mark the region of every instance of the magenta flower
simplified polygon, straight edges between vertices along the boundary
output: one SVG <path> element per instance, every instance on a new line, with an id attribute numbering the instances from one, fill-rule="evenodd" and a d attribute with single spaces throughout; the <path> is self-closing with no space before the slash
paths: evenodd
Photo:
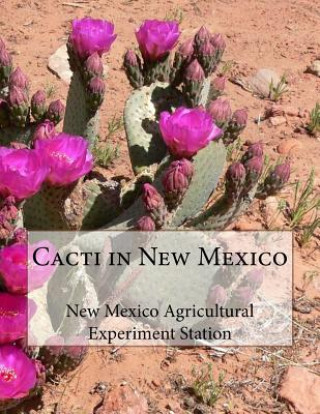
<path id="1" fill-rule="evenodd" d="M 16 341 L 26 337 L 28 324 L 28 305 L 29 307 L 29 318 L 30 320 L 36 310 L 34 302 L 30 300 L 25 296 L 16 296 L 6 293 L 0 293 L 0 345 Z"/>
<path id="2" fill-rule="evenodd" d="M 23 351 L 16 347 L 11 345 L 0 346 L 0 400 L 19 399 L 27 396 L 32 389 L 36 386 L 37 380 L 37 375 L 35 366 L 32 360 L 27 357 L 27 356 Z"/>
<path id="3" fill-rule="evenodd" d="M 56 250 L 52 244 L 48 241 L 41 241 L 29 246 L 29 251 L 27 244 L 15 244 L 5 247 L 0 250 L 0 276 L 2 277 L 5 286 L 10 293 L 21 295 L 27 294 L 30 291 L 40 288 L 52 275 L 54 273 L 55 267 L 50 265 L 44 266 L 44 264 L 53 260 Z M 39 265 L 33 259 L 33 253 L 39 248 L 36 255 Z"/>
<path id="4" fill-rule="evenodd" d="M 88 148 L 88 143 L 83 137 L 69 135 L 65 133 L 61 133 L 49 140 L 37 140 L 35 143 L 35 148 L 41 152 L 50 170 L 47 180 L 51 185 L 60 186 L 71 184 L 89 172 L 93 167 L 93 158 Z"/>
<path id="5" fill-rule="evenodd" d="M 22 200 L 32 196 L 38 192 L 47 176 L 48 172 L 48 168 L 45 164 L 44 160 L 41 154 L 37 151 L 25 149 L 16 149 L 0 147 L 0 194 L 3 196 L 12 195 L 18 200 Z"/>
<path id="6" fill-rule="evenodd" d="M 112 44 L 117 36 L 114 32 L 114 25 L 107 21 L 87 17 L 79 20 L 73 20 L 72 25 L 72 32 L 69 39 L 74 51 L 76 52 L 81 59 L 85 59 L 96 52 L 101 56 L 104 53 L 109 51 Z"/>
<path id="7" fill-rule="evenodd" d="M 155 61 L 165 56 L 176 44 L 180 34 L 178 22 L 170 21 L 146 20 L 136 31 L 136 36 L 140 50 L 144 58 L 149 61 Z"/>
<path id="8" fill-rule="evenodd" d="M 178 158 L 189 158 L 196 154 L 201 149 L 205 147 L 213 140 L 220 137 L 222 134 L 222 130 L 215 125 L 209 113 L 201 109 L 190 109 L 183 107 L 179 107 L 172 115 L 168 112 L 162 112 L 160 116 L 160 128 L 163 138 L 171 153 Z"/>

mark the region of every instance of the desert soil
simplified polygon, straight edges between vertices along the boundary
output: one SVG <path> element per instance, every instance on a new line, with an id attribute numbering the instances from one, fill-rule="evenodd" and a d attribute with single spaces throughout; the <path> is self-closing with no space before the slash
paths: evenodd
<path id="1" fill-rule="evenodd" d="M 227 83 L 226 94 L 234 109 L 244 107 L 249 109 L 249 123 L 243 135 L 243 141 L 251 142 L 262 140 L 271 159 L 290 157 L 293 171 L 291 181 L 305 180 L 313 166 L 316 172 L 315 192 L 320 193 L 320 143 L 318 139 L 307 134 L 304 128 L 308 118 L 308 113 L 319 99 L 320 78 L 305 72 L 307 66 L 320 55 L 320 15 L 318 0 L 166 0 L 161 2 L 154 0 L 74 0 L 69 2 L 62 0 L 0 0 L 0 35 L 5 38 L 17 64 L 31 76 L 33 91 L 44 87 L 55 98 L 66 99 L 67 86 L 47 70 L 48 57 L 61 45 L 65 43 L 72 19 L 88 15 L 114 21 L 118 37 L 106 59 L 109 69 L 107 85 L 108 91 L 103 110 L 102 142 L 107 133 L 107 121 L 121 116 L 124 103 L 131 89 L 121 68 L 122 57 L 127 48 L 135 46 L 134 29 L 146 18 L 166 18 L 181 16 L 182 39 L 192 36 L 201 25 L 206 25 L 212 32 L 220 32 L 226 37 L 227 47 L 223 62 L 233 62 L 229 77 L 243 78 L 262 68 L 269 68 L 281 75 L 285 73 L 290 90 L 282 96 L 280 102 L 282 114 L 275 119 L 255 122 L 270 104 L 231 82 Z M 296 302 L 294 317 L 294 346 L 287 348 L 240 348 L 229 354 L 219 355 L 212 349 L 133 348 L 135 347 L 91 349 L 85 360 L 77 370 L 53 384 L 47 383 L 42 397 L 10 413 L 68 414 L 129 413 L 285 413 L 320 414 L 319 376 L 320 372 L 320 288 L 319 233 L 302 249 L 295 240 L 294 291 Z M 225 373 L 221 388 L 221 393 L 214 407 L 198 403 L 191 392 L 194 381 L 192 370 L 207 366 L 212 363 L 213 377 L 218 380 L 219 373 Z M 243 230 L 276 228 L 265 217 L 265 206 L 257 203 L 232 228 Z M 113 144 L 119 146 L 120 154 L 105 174 L 128 175 L 130 170 L 124 133 L 122 129 L 110 138 Z M 121 404 L 121 411 L 111 408 L 119 398 L 119 386 L 129 402 Z M 293 199 L 290 185 L 281 195 L 281 199 L 290 203 Z M 276 221 L 276 227 L 286 228 L 286 219 L 280 215 Z M 130 395 L 131 389 L 137 391 L 137 396 Z"/>

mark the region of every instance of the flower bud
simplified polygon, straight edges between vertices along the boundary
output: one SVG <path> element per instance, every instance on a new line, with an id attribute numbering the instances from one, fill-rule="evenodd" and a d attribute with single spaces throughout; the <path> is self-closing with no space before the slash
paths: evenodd
<path id="1" fill-rule="evenodd" d="M 23 90 L 28 91 L 29 87 L 29 80 L 28 78 L 20 68 L 21 67 L 17 67 L 13 72 L 11 72 L 9 79 L 9 87 L 11 87 L 15 86 Z"/>
<path id="2" fill-rule="evenodd" d="M 13 242 L 16 244 L 26 244 L 28 240 L 28 234 L 26 229 L 24 228 L 19 228 L 15 230 L 13 236 Z"/>
<path id="3" fill-rule="evenodd" d="M 182 166 L 180 166 L 180 161 L 174 161 L 169 167 L 165 173 L 163 177 L 162 183 L 164 188 L 166 200 L 168 205 L 172 208 L 178 204 L 182 199 L 189 186 L 190 179 L 184 174 Z"/>
<path id="4" fill-rule="evenodd" d="M 143 86 L 144 81 L 141 66 L 141 62 L 139 56 L 132 50 L 128 50 L 125 55 L 124 58 L 124 68 L 129 81 L 132 87 L 137 88 Z"/>
<path id="5" fill-rule="evenodd" d="M 234 112 L 232 117 L 233 121 L 238 127 L 243 129 L 247 125 L 248 117 L 248 113 L 246 109 L 239 109 Z"/>
<path id="6" fill-rule="evenodd" d="M 190 38 L 180 45 L 180 46 L 177 51 L 178 54 L 184 58 L 190 58 L 192 57 L 194 53 L 194 49 L 193 40 L 194 39 Z"/>
<path id="7" fill-rule="evenodd" d="M 44 91 L 43 90 L 39 90 L 32 96 L 31 101 L 31 112 L 33 116 L 33 118 L 37 121 L 43 120 L 45 116 L 47 111 L 46 99 L 46 95 Z"/>
<path id="8" fill-rule="evenodd" d="M 213 81 L 211 85 L 211 89 L 210 93 L 211 99 L 215 100 L 216 99 L 223 94 L 223 93 L 225 89 L 227 78 L 224 76 L 217 76 Z"/>
<path id="9" fill-rule="evenodd" d="M 105 85 L 104 81 L 100 78 L 99 77 L 95 77 L 90 80 L 90 81 L 87 87 L 87 102 L 89 106 L 90 109 L 94 112 L 100 107 L 104 99 L 105 91 Z"/>
<path id="10" fill-rule="evenodd" d="M 186 68 L 184 72 L 183 77 L 184 84 L 183 91 L 187 99 L 189 104 L 193 107 L 197 107 L 200 102 L 202 89 L 205 76 L 203 69 L 197 59 L 194 59 Z"/>
<path id="11" fill-rule="evenodd" d="M 194 44 L 196 51 L 196 53 L 199 53 L 199 50 L 203 44 L 211 40 L 211 34 L 208 29 L 204 26 L 202 26 L 198 31 L 195 36 L 194 39 Z"/>
<path id="12" fill-rule="evenodd" d="M 6 218 L 4 214 L 0 213 L 0 240 L 5 240 L 10 238 L 14 229 L 14 228 L 7 218 Z"/>
<path id="13" fill-rule="evenodd" d="M 46 118 L 53 122 L 56 125 L 62 120 L 65 112 L 65 107 L 61 101 L 59 100 L 57 100 L 50 103 L 48 109 L 46 116 Z"/>
<path id="14" fill-rule="evenodd" d="M 250 159 L 256 156 L 258 157 L 262 157 L 263 155 L 263 145 L 262 141 L 259 141 L 255 143 L 250 145 L 244 154 L 241 161 L 244 163 Z"/>
<path id="15" fill-rule="evenodd" d="M 239 195 L 242 189 L 246 176 L 246 172 L 245 168 L 243 164 L 239 162 L 235 162 L 228 167 L 226 174 L 226 194 L 228 202 L 234 202 Z"/>
<path id="16" fill-rule="evenodd" d="M 208 39 L 201 44 L 198 49 L 197 57 L 204 71 L 206 77 L 209 77 L 213 72 L 216 68 L 217 64 L 216 55 L 216 51 L 213 45 L 211 44 L 210 39 Z"/>
<path id="17" fill-rule="evenodd" d="M 264 186 L 264 191 L 267 195 L 271 195 L 275 194 L 283 188 L 285 184 L 289 181 L 291 171 L 290 164 L 287 160 L 285 163 L 277 165 L 270 173 L 266 179 L 263 186 Z"/>
<path id="18" fill-rule="evenodd" d="M 14 197 L 12 196 L 7 196 L 1 205 L 1 209 L 0 214 L 9 221 L 15 220 L 17 217 L 18 213 L 18 209 L 16 206 L 16 201 Z"/>
<path id="19" fill-rule="evenodd" d="M 285 162 L 284 164 L 277 165 L 274 170 L 273 174 L 282 184 L 286 184 L 289 180 L 291 171 L 289 162 Z"/>
<path id="20" fill-rule="evenodd" d="M 22 89 L 14 86 L 9 89 L 8 101 L 7 99 L 9 107 L 10 119 L 12 123 L 16 126 L 20 127 L 24 127 L 27 119 L 29 109 L 28 98 L 26 92 Z"/>
<path id="21" fill-rule="evenodd" d="M 96 52 L 91 55 L 88 58 L 85 62 L 84 66 L 87 79 L 98 76 L 99 77 L 103 76 L 104 69 L 102 61 L 98 53 Z"/>
<path id="22" fill-rule="evenodd" d="M 205 78 L 205 75 L 203 70 L 197 59 L 194 59 L 187 67 L 185 71 L 184 76 L 185 80 L 193 82 L 203 82 Z"/>
<path id="23" fill-rule="evenodd" d="M 217 100 L 211 102 L 209 106 L 208 110 L 216 124 L 220 127 L 222 127 L 226 126 L 232 115 L 232 110 L 229 101 L 225 99 L 215 99 Z"/>
<path id="24" fill-rule="evenodd" d="M 150 216 L 146 215 L 140 218 L 137 223 L 137 229 L 141 231 L 146 231 L 146 232 L 150 231 L 154 231 L 156 228 L 154 220 L 150 217 Z"/>
<path id="25" fill-rule="evenodd" d="M 215 285 L 210 288 L 206 304 L 207 307 L 214 307 L 216 304 L 220 306 L 224 306 L 227 300 L 227 293 L 225 289 L 220 285 Z"/>
<path id="26" fill-rule="evenodd" d="M 7 51 L 5 47 L 0 47 L 0 87 L 2 88 L 6 86 L 7 86 L 10 74 L 12 70 L 12 59 L 10 55 Z"/>
<path id="27" fill-rule="evenodd" d="M 228 145 L 232 143 L 236 140 L 237 140 L 240 134 L 246 126 L 248 118 L 248 113 L 246 109 L 239 109 L 241 110 L 236 110 L 233 114 L 231 119 L 226 129 L 224 137 L 223 137 L 225 145 Z"/>
<path id="28" fill-rule="evenodd" d="M 254 156 L 245 163 L 245 168 L 247 172 L 247 179 L 251 182 L 256 182 L 259 178 L 262 172 L 264 163 L 264 160 L 262 156 Z"/>
<path id="29" fill-rule="evenodd" d="M 32 138 L 33 142 L 37 140 L 44 140 L 52 138 L 56 135 L 56 132 L 55 127 L 53 122 L 47 120 L 37 125 Z"/>
<path id="30" fill-rule="evenodd" d="M 147 183 L 143 185 L 143 193 L 142 197 L 144 205 L 146 210 L 154 221 L 157 227 L 161 227 L 164 224 L 166 212 L 167 213 L 164 201 L 162 197 L 155 187 Z"/>
<path id="31" fill-rule="evenodd" d="M 226 47 L 226 45 L 225 41 L 223 37 L 220 33 L 216 33 L 218 34 L 214 34 L 211 38 L 211 42 L 214 47 L 215 47 L 216 51 L 216 57 L 217 63 L 219 63 L 222 57 Z"/>

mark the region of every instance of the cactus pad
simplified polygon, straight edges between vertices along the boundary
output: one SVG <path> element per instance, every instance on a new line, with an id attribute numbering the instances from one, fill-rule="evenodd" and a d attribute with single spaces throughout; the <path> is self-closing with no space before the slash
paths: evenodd
<path id="1" fill-rule="evenodd" d="M 223 170 L 226 158 L 226 150 L 224 146 L 221 142 L 212 142 L 209 146 L 199 152 L 194 158 L 194 167 L 195 171 L 194 176 L 181 204 L 177 209 L 174 215 L 171 226 L 174 227 L 179 227 L 186 219 L 194 216 L 201 210 L 211 194 L 215 189 Z"/>
<path id="2" fill-rule="evenodd" d="M 91 148 L 94 144 L 98 135 L 99 121 L 99 115 L 98 111 L 93 117 L 88 108 L 86 101 L 86 91 L 80 73 L 76 70 L 73 74 L 68 94 L 67 100 L 66 111 L 64 119 L 63 132 L 84 137 L 90 142 Z"/>
<path id="3" fill-rule="evenodd" d="M 159 163 L 166 154 L 166 147 L 163 141 L 159 130 L 158 121 L 159 114 L 163 111 L 170 111 L 179 106 L 183 105 L 183 98 L 179 91 L 171 87 L 165 83 L 153 83 L 150 87 L 146 86 L 134 91 L 126 102 L 124 113 L 124 123 L 127 136 L 130 157 L 134 172 L 138 173 L 155 163 Z"/>

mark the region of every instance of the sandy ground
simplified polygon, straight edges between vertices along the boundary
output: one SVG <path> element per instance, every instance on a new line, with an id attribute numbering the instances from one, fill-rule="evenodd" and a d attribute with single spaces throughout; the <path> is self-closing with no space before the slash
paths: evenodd
<path id="1" fill-rule="evenodd" d="M 121 68 L 123 52 L 135 44 L 134 29 L 146 18 L 165 18 L 181 16 L 182 39 L 189 37 L 204 23 L 213 32 L 221 32 L 227 40 L 227 49 L 223 59 L 234 62 L 229 75 L 243 77 L 261 68 L 271 68 L 280 75 L 285 74 L 289 84 L 289 92 L 283 95 L 280 104 L 290 109 L 279 126 L 266 121 L 259 123 L 254 122 L 271 103 L 253 96 L 238 85 L 228 82 L 226 92 L 234 109 L 245 106 L 249 111 L 249 124 L 243 135 L 244 142 L 262 140 L 271 159 L 277 158 L 280 152 L 283 157 L 290 157 L 292 164 L 292 181 L 306 179 L 312 167 L 316 169 L 315 192 L 320 192 L 320 141 L 305 132 L 306 112 L 311 110 L 319 99 L 320 78 L 304 72 L 306 68 L 320 53 L 320 13 L 317 0 L 183 0 L 158 2 L 154 0 L 104 0 L 75 2 L 41 0 L 33 1 L 0 0 L 0 35 L 5 38 L 17 64 L 31 76 L 33 92 L 42 87 L 50 90 L 53 97 L 65 99 L 68 87 L 47 70 L 48 57 L 66 40 L 72 19 L 88 15 L 114 21 L 118 37 L 106 59 L 109 69 L 108 92 L 103 108 L 102 141 L 106 133 L 108 120 L 121 116 L 124 103 L 131 89 Z M 303 375 L 320 375 L 319 330 L 319 281 L 306 281 L 306 275 L 314 274 L 319 278 L 319 238 L 315 237 L 310 244 L 301 249 L 295 241 L 295 273 L 294 290 L 300 304 L 306 304 L 308 312 L 302 311 L 300 306 L 295 313 L 295 345 L 287 349 L 242 349 L 231 355 L 216 357 L 210 349 L 123 348 L 117 350 L 105 349 L 92 349 L 81 366 L 57 384 L 47 384 L 43 397 L 21 411 L 13 409 L 12 413 L 35 412 L 45 414 L 92 414 L 103 397 L 92 391 L 98 383 L 104 383 L 109 391 L 125 382 L 147 397 L 150 413 L 235 413 L 308 413 L 308 396 L 301 395 L 303 411 L 279 397 L 280 384 L 289 365 L 298 364 L 304 366 Z M 213 376 L 217 380 L 219 372 L 225 372 L 222 393 L 214 408 L 194 405 L 186 387 L 193 384 L 192 368 L 202 366 L 212 362 Z M 120 131 L 111 138 L 120 148 L 120 157 L 114 161 L 108 173 L 128 174 L 129 165 L 124 133 Z M 257 202 L 236 227 L 240 229 L 259 229 L 267 227 L 259 204 Z M 290 202 L 292 190 L 288 188 L 281 197 Z"/>

